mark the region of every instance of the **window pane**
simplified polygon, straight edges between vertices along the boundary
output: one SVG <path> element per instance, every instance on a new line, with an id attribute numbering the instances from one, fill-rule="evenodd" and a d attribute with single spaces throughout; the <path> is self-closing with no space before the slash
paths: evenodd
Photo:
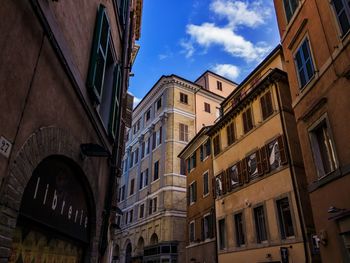
<path id="1" fill-rule="evenodd" d="M 236 240 L 237 247 L 245 244 L 245 239 L 243 227 L 243 218 L 242 213 L 241 213 L 234 215 L 235 222 Z"/>
<path id="2" fill-rule="evenodd" d="M 264 211 L 263 206 L 259 206 L 261 207 L 256 207 L 254 210 L 255 224 L 256 228 L 257 242 L 260 243 L 263 241 L 267 240 L 267 233 L 266 229 Z"/>
<path id="3" fill-rule="evenodd" d="M 278 213 L 280 226 L 281 236 L 283 240 L 284 238 L 294 236 L 294 232 L 292 219 L 288 198 L 284 198 L 282 199 L 277 201 Z"/>

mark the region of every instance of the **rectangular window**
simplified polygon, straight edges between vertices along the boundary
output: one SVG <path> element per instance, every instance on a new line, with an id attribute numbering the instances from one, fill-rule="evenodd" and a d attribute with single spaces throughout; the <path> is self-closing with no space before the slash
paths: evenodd
<path id="1" fill-rule="evenodd" d="M 217 89 L 221 91 L 222 91 L 222 82 L 218 81 L 217 82 Z"/>
<path id="2" fill-rule="evenodd" d="M 135 166 L 138 162 L 139 154 L 139 149 L 138 147 L 135 151 Z"/>
<path id="3" fill-rule="evenodd" d="M 148 185 L 148 167 L 147 169 L 140 173 L 139 189 L 142 189 Z"/>
<path id="4" fill-rule="evenodd" d="M 220 143 L 220 139 L 219 135 L 218 135 L 214 137 L 213 140 L 214 155 L 215 155 L 219 154 L 221 150 Z"/>
<path id="5" fill-rule="evenodd" d="M 145 114 L 145 118 L 146 122 L 150 119 L 151 113 L 151 109 L 148 109 L 146 113 Z"/>
<path id="6" fill-rule="evenodd" d="M 157 146 L 159 146 L 162 142 L 162 126 L 161 126 L 158 131 L 157 134 Z"/>
<path id="7" fill-rule="evenodd" d="M 130 186 L 130 195 L 134 194 L 134 186 L 135 180 L 133 179 L 131 179 Z"/>
<path id="8" fill-rule="evenodd" d="M 243 214 L 241 213 L 239 213 L 234 215 L 235 231 L 236 243 L 238 247 L 239 247 L 245 244 L 245 237 L 243 223 Z"/>
<path id="9" fill-rule="evenodd" d="M 195 223 L 193 220 L 191 223 L 190 221 L 189 228 L 189 240 L 190 242 L 194 242 L 195 240 Z"/>
<path id="10" fill-rule="evenodd" d="M 153 131 L 152 136 L 152 150 L 156 148 L 156 143 L 157 139 L 156 141 L 157 137 L 157 132 L 155 131 Z"/>
<path id="11" fill-rule="evenodd" d="M 149 202 L 149 215 L 150 215 L 155 212 L 157 211 L 157 197 L 150 199 Z"/>
<path id="12" fill-rule="evenodd" d="M 286 15 L 287 21 L 288 22 L 289 22 L 296 10 L 299 4 L 299 0 L 283 0 L 284 7 Z"/>
<path id="13" fill-rule="evenodd" d="M 197 182 L 193 182 L 189 187 L 189 199 L 190 197 L 189 203 L 191 204 L 196 202 L 197 192 Z"/>
<path id="14" fill-rule="evenodd" d="M 185 160 L 181 159 L 180 160 L 180 174 L 182 175 L 186 175 L 186 164 Z"/>
<path id="15" fill-rule="evenodd" d="M 188 142 L 188 125 L 187 125 L 180 123 L 179 126 L 179 140 L 182 141 Z"/>
<path id="16" fill-rule="evenodd" d="M 311 79 L 314 75 L 315 73 L 312 58 L 309 44 L 309 40 L 306 38 L 301 45 L 297 51 L 294 58 L 296 67 L 297 67 L 297 71 L 299 79 L 300 89 L 302 89 Z"/>
<path id="17" fill-rule="evenodd" d="M 348 0 L 333 0 L 332 2 L 335 13 L 337 17 L 338 22 L 341 29 L 342 35 L 344 35 L 349 31 L 350 27 L 350 1 Z"/>
<path id="18" fill-rule="evenodd" d="M 194 152 L 191 157 L 191 169 L 194 169 L 196 166 L 196 152 Z"/>
<path id="19" fill-rule="evenodd" d="M 245 178 L 247 179 L 246 182 L 249 182 L 249 180 L 253 179 L 259 176 L 262 172 L 261 161 L 259 151 L 249 155 L 246 159 L 248 176 L 250 178 Z"/>
<path id="20" fill-rule="evenodd" d="M 210 108 L 210 104 L 205 102 L 204 103 L 204 111 L 210 113 L 211 112 Z"/>
<path id="21" fill-rule="evenodd" d="M 142 204 L 140 205 L 139 214 L 139 218 L 143 218 L 144 216 L 144 204 Z"/>
<path id="22" fill-rule="evenodd" d="M 129 218 L 128 216 L 129 220 L 129 223 L 132 223 L 133 221 L 133 210 L 130 210 L 129 213 Z"/>
<path id="23" fill-rule="evenodd" d="M 204 173 L 203 176 L 203 196 L 207 196 L 205 195 L 209 194 L 209 173 L 208 171 Z"/>
<path id="24" fill-rule="evenodd" d="M 186 104 L 188 104 L 188 95 L 180 92 L 180 102 Z"/>
<path id="25" fill-rule="evenodd" d="M 287 159 L 284 144 L 282 135 L 276 139 L 271 142 L 267 145 L 268 157 L 268 165 L 270 170 L 274 170 L 278 168 L 284 164 L 287 163 Z"/>
<path id="26" fill-rule="evenodd" d="M 230 122 L 226 128 L 227 134 L 227 141 L 228 145 L 230 145 L 235 141 L 235 137 L 234 124 L 233 122 L 234 121 Z"/>
<path id="27" fill-rule="evenodd" d="M 254 216 L 256 232 L 257 243 L 260 243 L 267 240 L 267 232 L 265 218 L 264 208 L 263 206 L 259 206 L 259 207 L 254 208 Z"/>
<path id="28" fill-rule="evenodd" d="M 337 164 L 334 145 L 328 126 L 327 120 L 328 119 L 324 118 L 310 131 L 310 135 L 311 143 L 315 165 L 318 173 L 319 179 L 326 175 L 337 169 Z"/>
<path id="29" fill-rule="evenodd" d="M 294 230 L 293 225 L 291 212 L 289 202 L 287 197 L 276 201 L 277 205 L 278 213 L 279 224 L 281 237 L 283 239 L 294 236 Z"/>
<path id="30" fill-rule="evenodd" d="M 142 141 L 141 148 L 141 160 L 145 155 L 145 141 Z"/>
<path id="31" fill-rule="evenodd" d="M 250 106 L 247 110 L 242 113 L 243 125 L 244 133 L 246 133 L 250 131 L 253 127 L 252 112 Z"/>
<path id="32" fill-rule="evenodd" d="M 160 97 L 156 102 L 156 109 L 159 110 L 162 106 L 162 98 Z"/>
<path id="33" fill-rule="evenodd" d="M 262 111 L 262 117 L 264 121 L 267 117 L 268 117 L 273 113 L 273 109 L 271 96 L 271 92 L 269 91 L 268 90 L 260 99 L 260 103 Z"/>
<path id="34" fill-rule="evenodd" d="M 227 184 L 230 189 L 228 190 L 230 191 L 234 188 L 238 186 L 239 186 L 240 182 L 239 176 L 238 163 L 234 165 L 232 165 L 229 169 L 228 167 L 227 174 L 227 180 L 229 180 L 228 184 Z"/>
<path id="35" fill-rule="evenodd" d="M 150 153 L 150 143 L 151 137 L 148 137 L 146 144 L 145 150 L 147 155 L 148 154 Z"/>
<path id="36" fill-rule="evenodd" d="M 153 213 L 157 211 L 157 197 L 153 198 L 153 205 L 152 203 L 153 209 L 152 211 Z"/>
<path id="37" fill-rule="evenodd" d="M 226 234 L 225 219 L 220 219 L 218 222 L 219 245 L 219 249 L 221 250 L 225 249 L 226 245 Z"/>
<path id="38" fill-rule="evenodd" d="M 133 167 L 134 159 L 134 152 L 131 152 L 130 156 L 131 155 L 129 164 L 129 168 Z"/>
<path id="39" fill-rule="evenodd" d="M 159 161 L 156 161 L 154 164 L 154 170 L 153 177 L 153 181 L 157 180 L 159 177 Z"/>
<path id="40" fill-rule="evenodd" d="M 204 240 L 208 239 L 212 237 L 212 216 L 213 215 L 209 214 L 205 216 L 204 216 L 203 220 L 202 233 L 203 236 L 202 240 Z"/>
<path id="41" fill-rule="evenodd" d="M 125 186 L 124 184 L 121 188 L 121 201 L 125 200 Z"/>
<path id="42" fill-rule="evenodd" d="M 211 147 L 210 140 L 207 140 L 205 144 L 205 154 L 204 159 L 207 155 L 208 157 L 211 153 Z"/>

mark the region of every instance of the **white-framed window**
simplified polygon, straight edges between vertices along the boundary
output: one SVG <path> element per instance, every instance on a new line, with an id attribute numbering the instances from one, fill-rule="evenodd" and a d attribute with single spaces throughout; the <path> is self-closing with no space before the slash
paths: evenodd
<path id="1" fill-rule="evenodd" d="M 197 194 L 197 182 L 195 181 L 191 183 L 189 187 L 189 203 L 192 204 L 196 202 Z"/>
<path id="2" fill-rule="evenodd" d="M 331 2 L 340 28 L 342 36 L 346 35 L 349 31 L 350 29 L 350 1 L 348 0 L 332 0 Z"/>
<path id="3" fill-rule="evenodd" d="M 191 221 L 189 224 L 189 240 L 191 243 L 195 241 L 195 221 Z"/>
<path id="4" fill-rule="evenodd" d="M 311 127 L 309 130 L 309 133 L 314 160 L 314 161 L 317 172 L 319 178 L 321 178 L 332 172 L 338 168 L 337 160 L 336 155 L 334 141 L 333 141 L 328 120 L 326 116 L 324 116 L 313 125 Z"/>
<path id="5" fill-rule="evenodd" d="M 299 4 L 299 1 L 301 0 L 283 0 L 284 8 L 286 16 L 287 22 L 289 22 L 293 16 Z"/>
<path id="6" fill-rule="evenodd" d="M 313 78 L 315 74 L 314 66 L 311 51 L 310 44 L 308 38 L 305 38 L 297 50 L 294 56 L 294 59 L 298 76 L 300 89 L 304 88 L 310 81 Z"/>
<path id="7" fill-rule="evenodd" d="M 189 138 L 188 139 L 189 135 L 188 137 L 189 132 L 188 129 L 188 125 L 181 123 L 179 125 L 179 140 L 182 141 L 188 142 Z"/>
<path id="8" fill-rule="evenodd" d="M 203 196 L 205 196 L 209 194 L 209 171 L 206 171 L 203 175 Z"/>
<path id="9" fill-rule="evenodd" d="M 135 179 L 131 179 L 130 184 L 130 195 L 129 193 L 130 196 L 134 194 Z"/>
<path id="10" fill-rule="evenodd" d="M 141 204 L 139 208 L 139 218 L 144 218 L 145 206 L 145 204 Z"/>
<path id="11" fill-rule="evenodd" d="M 256 239 L 257 243 L 261 243 L 268 240 L 267 234 L 266 221 L 264 206 L 263 205 L 253 208 L 255 224 L 256 234 Z"/>
<path id="12" fill-rule="evenodd" d="M 139 189 L 142 189 L 148 185 L 148 168 L 146 169 L 142 172 L 140 174 Z"/>

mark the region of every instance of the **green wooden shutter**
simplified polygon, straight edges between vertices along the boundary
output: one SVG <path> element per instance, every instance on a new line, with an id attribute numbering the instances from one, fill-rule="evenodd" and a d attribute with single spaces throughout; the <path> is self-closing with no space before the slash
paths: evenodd
<path id="1" fill-rule="evenodd" d="M 117 133 L 120 121 L 120 101 L 122 86 L 122 82 L 121 65 L 117 64 L 114 69 L 114 75 L 112 96 L 112 100 L 110 112 L 109 124 L 108 126 L 110 135 L 114 138 L 115 138 L 116 134 Z"/>
<path id="2" fill-rule="evenodd" d="M 100 5 L 98 10 L 94 33 L 93 41 L 92 46 L 90 58 L 90 62 L 87 80 L 87 86 L 90 94 L 93 100 L 98 104 L 101 102 L 102 90 L 103 86 L 105 69 L 108 50 L 110 34 L 110 28 L 109 21 L 107 16 L 105 7 L 102 5 Z"/>

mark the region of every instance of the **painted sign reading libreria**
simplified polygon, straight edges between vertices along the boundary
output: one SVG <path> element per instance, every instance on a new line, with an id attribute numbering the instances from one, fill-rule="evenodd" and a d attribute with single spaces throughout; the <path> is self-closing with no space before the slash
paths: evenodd
<path id="1" fill-rule="evenodd" d="M 21 206 L 20 213 L 24 216 L 32 220 L 43 224 L 60 232 L 82 241 L 88 242 L 89 230 L 89 215 L 86 194 L 82 184 L 79 180 L 78 172 L 62 160 L 58 158 L 50 158 L 43 161 L 35 170 L 25 190 Z"/>

